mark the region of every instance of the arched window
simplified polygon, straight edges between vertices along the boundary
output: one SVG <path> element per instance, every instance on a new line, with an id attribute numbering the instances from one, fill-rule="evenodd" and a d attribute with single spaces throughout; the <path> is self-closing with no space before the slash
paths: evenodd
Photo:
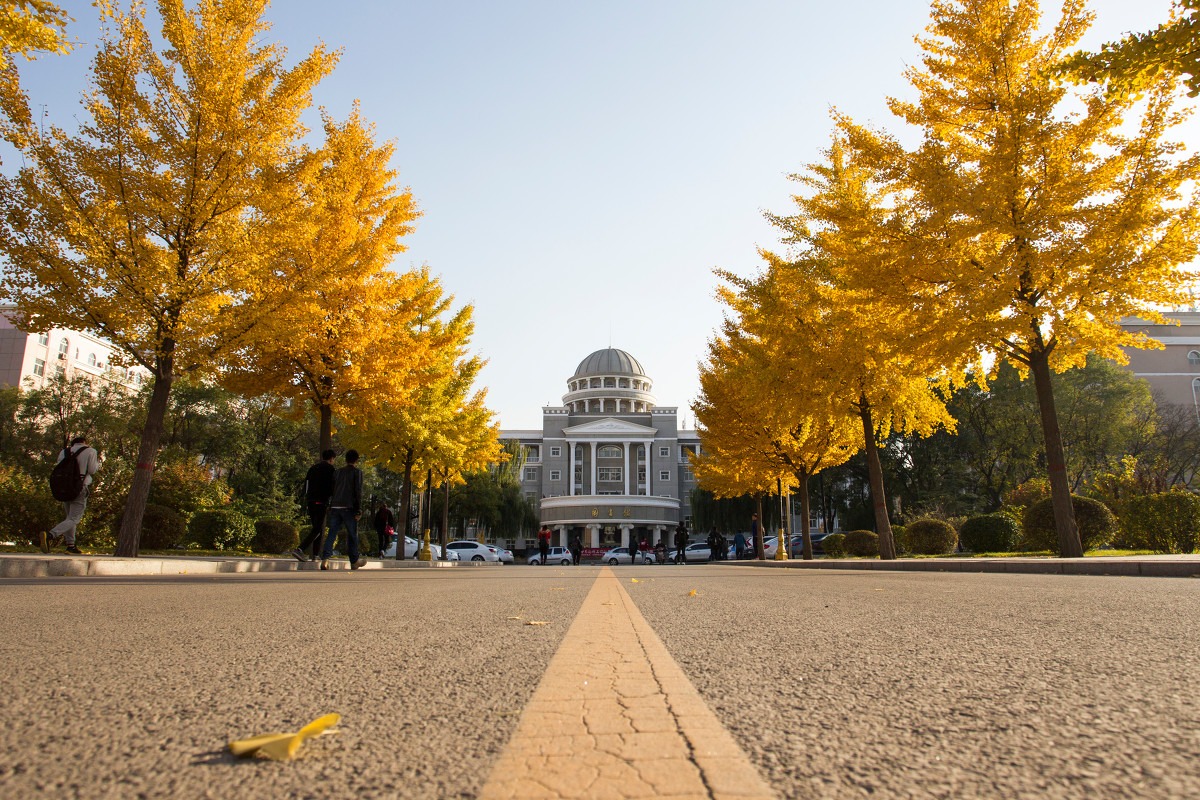
<path id="1" fill-rule="evenodd" d="M 609 377 L 609 378 L 604 379 L 604 388 L 616 388 L 616 384 L 614 378 Z"/>
<path id="2" fill-rule="evenodd" d="M 1192 350 L 1188 354 L 1188 359 L 1190 367 L 1200 367 L 1200 351 Z"/>
<path id="3" fill-rule="evenodd" d="M 640 445 L 637 449 L 637 458 L 644 461 L 646 453 L 645 446 Z"/>
<path id="4" fill-rule="evenodd" d="M 610 413 L 616 413 L 616 404 L 614 400 L 608 400 L 604 402 L 605 408 L 605 412 Z"/>
<path id="5" fill-rule="evenodd" d="M 95 366 L 97 362 L 96 354 L 92 353 L 89 353 L 87 363 L 91 366 Z"/>
<path id="6" fill-rule="evenodd" d="M 619 388 L 629 388 L 629 383 L 628 379 L 622 378 L 618 382 Z"/>
<path id="7" fill-rule="evenodd" d="M 597 458 L 622 458 L 622 447 L 615 445 L 605 445 L 599 447 L 597 453 Z"/>
<path id="8" fill-rule="evenodd" d="M 66 337 L 60 341 L 59 353 L 65 356 L 65 355 L 69 353 L 69 341 Z"/>
<path id="9" fill-rule="evenodd" d="M 601 379 L 597 378 L 593 378 L 590 382 L 590 388 L 602 388 L 602 383 Z"/>

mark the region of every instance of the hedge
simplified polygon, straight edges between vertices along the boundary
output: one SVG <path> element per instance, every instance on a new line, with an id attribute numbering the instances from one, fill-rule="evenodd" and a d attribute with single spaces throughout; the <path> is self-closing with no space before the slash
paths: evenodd
<path id="1" fill-rule="evenodd" d="M 139 538 L 139 549 L 154 550 L 164 550 L 173 549 L 184 543 L 187 535 L 187 524 L 183 517 L 172 508 L 163 505 L 148 503 L 143 513 Z M 123 521 L 124 511 L 112 521 L 112 531 L 114 538 L 118 535 Z"/>
<path id="2" fill-rule="evenodd" d="M 845 542 L 846 536 L 841 533 L 831 533 L 822 540 L 822 546 L 825 556 L 831 558 L 843 558 L 846 554 Z"/>
<path id="3" fill-rule="evenodd" d="M 960 539 L 964 549 L 975 553 L 996 552 L 1011 552 L 1020 540 L 1021 528 L 1011 516 L 1000 513 L 994 513 L 968 519 L 963 525 L 960 532 Z"/>
<path id="4" fill-rule="evenodd" d="M 3 512 L 0 516 L 0 537 L 18 542 L 32 544 L 37 542 L 39 531 L 47 531 L 65 517 L 63 504 L 54 500 L 50 493 L 48 481 L 44 480 L 36 483 L 32 477 L 14 468 L 0 465 L 0 508 Z"/>
<path id="5" fill-rule="evenodd" d="M 1194 551 L 1200 538 L 1200 497 L 1184 491 L 1175 491 L 1128 499 L 1120 524 L 1122 543 L 1134 549 L 1148 549 L 1160 553 L 1190 553 Z"/>
<path id="6" fill-rule="evenodd" d="M 958 535 L 953 526 L 944 520 L 927 518 L 917 520 L 906 526 L 906 532 L 910 553 L 918 555 L 935 555 L 946 554 L 954 552 L 958 543 Z"/>
<path id="7" fill-rule="evenodd" d="M 276 554 L 288 552 L 298 547 L 300 539 L 298 531 L 292 524 L 276 519 L 261 519 L 254 522 L 255 534 L 252 543 L 252 548 L 255 552 Z"/>
<path id="8" fill-rule="evenodd" d="M 894 548 L 897 554 L 905 553 L 903 554 L 911 553 L 907 532 L 907 527 L 903 525 L 893 525 L 892 532 Z"/>
<path id="9" fill-rule="evenodd" d="M 874 532 L 866 530 L 855 530 L 845 534 L 844 546 L 848 555 L 860 557 L 875 557 L 879 555 L 879 548 L 878 537 Z"/>
<path id="10" fill-rule="evenodd" d="M 1109 544 L 1117 534 L 1118 528 L 1116 517 L 1104 503 L 1087 497 L 1071 495 L 1072 503 L 1083 550 L 1087 552 Z M 1054 520 L 1052 500 L 1048 498 L 1027 507 L 1023 520 L 1022 549 L 1032 551 L 1048 550 L 1060 553 L 1059 543 Z"/>
<path id="11" fill-rule="evenodd" d="M 200 511 L 193 515 L 189 528 L 189 535 L 194 543 L 205 549 L 226 550 L 248 550 L 255 535 L 255 526 L 249 518 L 236 511 L 225 509 Z"/>

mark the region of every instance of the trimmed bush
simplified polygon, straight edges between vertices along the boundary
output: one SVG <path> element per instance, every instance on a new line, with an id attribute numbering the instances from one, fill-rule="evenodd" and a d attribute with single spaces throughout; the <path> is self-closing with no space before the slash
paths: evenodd
<path id="1" fill-rule="evenodd" d="M 846 536 L 840 533 L 832 533 L 825 537 L 822 542 L 822 546 L 825 556 L 831 558 L 843 558 L 846 553 L 845 542 Z"/>
<path id="2" fill-rule="evenodd" d="M 954 552 L 958 543 L 958 535 L 953 526 L 944 520 L 928 518 L 914 521 L 907 526 L 906 532 L 911 553 L 917 555 L 935 555 L 946 554 Z"/>
<path id="3" fill-rule="evenodd" d="M 259 519 L 254 524 L 255 535 L 252 544 L 252 548 L 255 552 L 264 553 L 286 553 L 298 547 L 300 539 L 297 529 L 289 523 L 275 519 Z"/>
<path id="4" fill-rule="evenodd" d="M 221 509 L 200 511 L 193 515 L 189 528 L 189 533 L 192 541 L 204 549 L 227 550 L 248 550 L 255 535 L 254 523 L 244 515 L 232 510 Z"/>
<path id="5" fill-rule="evenodd" d="M 1082 496 L 1071 495 L 1072 503 L 1082 545 L 1084 552 L 1101 547 L 1111 542 L 1118 532 L 1117 521 L 1111 510 L 1102 502 Z M 1054 521 L 1052 501 L 1048 498 L 1028 507 L 1023 518 L 1022 549 L 1030 551 L 1049 550 L 1058 553 L 1060 549 Z"/>
<path id="6" fill-rule="evenodd" d="M 878 537 L 873 531 L 861 530 L 855 530 L 845 534 L 844 546 L 847 554 L 858 557 L 877 557 L 879 553 Z"/>
<path id="7" fill-rule="evenodd" d="M 48 479 L 37 482 L 30 476 L 14 468 L 0 465 L 0 508 L 3 512 L 0 516 L 0 538 L 26 544 L 37 543 L 39 531 L 47 531 L 65 517 L 63 504 L 54 500 L 50 493 Z"/>
<path id="8" fill-rule="evenodd" d="M 995 513 L 968 519 L 963 525 L 960 532 L 960 539 L 964 548 L 974 553 L 995 552 L 1010 552 L 1020 540 L 1021 529 L 1015 520 L 1005 514 Z"/>
<path id="9" fill-rule="evenodd" d="M 172 549 L 184 543 L 187 533 L 187 524 L 181 515 L 169 507 L 152 503 L 146 505 L 143 515 L 139 537 L 139 549 L 150 550 Z M 114 540 L 118 534 L 123 521 L 123 512 L 113 520 L 112 531 Z"/>
<path id="10" fill-rule="evenodd" d="M 1122 543 L 1133 549 L 1148 549 L 1160 553 L 1190 553 L 1194 551 L 1200 536 L 1200 497 L 1187 492 L 1176 491 L 1128 499 L 1125 505 L 1125 512 L 1120 521 Z"/>
<path id="11" fill-rule="evenodd" d="M 893 542 L 897 554 L 905 553 L 903 554 L 911 553 L 911 549 L 909 543 L 907 533 L 907 527 L 903 525 L 896 525 L 892 527 Z"/>

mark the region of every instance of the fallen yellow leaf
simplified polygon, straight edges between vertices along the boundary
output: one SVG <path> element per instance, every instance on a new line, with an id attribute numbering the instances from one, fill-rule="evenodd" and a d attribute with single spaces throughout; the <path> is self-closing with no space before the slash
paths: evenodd
<path id="1" fill-rule="evenodd" d="M 321 717 L 308 724 L 295 734 L 268 734 L 228 743 L 231 754 L 240 757 L 246 757 L 256 754 L 261 754 L 274 760 L 288 760 L 292 759 L 305 739 L 322 734 L 340 721 L 340 715 L 333 713 Z"/>
<path id="2" fill-rule="evenodd" d="M 638 579 L 632 577 L 631 582 L 637 583 L 638 582 L 643 582 Z"/>
<path id="3" fill-rule="evenodd" d="M 689 592 L 689 596 L 696 596 L 697 592 L 696 590 L 692 590 Z"/>
<path id="4" fill-rule="evenodd" d="M 556 591 L 565 591 L 565 587 L 551 587 L 551 590 Z"/>

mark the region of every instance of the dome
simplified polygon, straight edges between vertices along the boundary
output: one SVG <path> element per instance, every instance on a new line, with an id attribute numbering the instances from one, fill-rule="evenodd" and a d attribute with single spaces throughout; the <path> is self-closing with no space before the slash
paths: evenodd
<path id="1" fill-rule="evenodd" d="M 642 377 L 648 377 L 640 363 L 625 351 L 609 347 L 594 352 L 581 361 L 572 377 L 580 377 L 592 375 L 628 375 Z"/>

